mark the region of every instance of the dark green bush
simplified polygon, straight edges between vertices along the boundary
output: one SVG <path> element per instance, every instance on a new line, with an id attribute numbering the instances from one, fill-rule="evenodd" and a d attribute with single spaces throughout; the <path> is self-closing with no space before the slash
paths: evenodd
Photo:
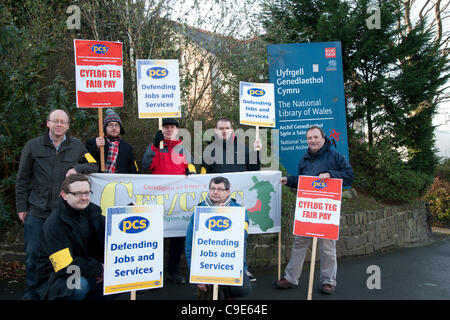
<path id="1" fill-rule="evenodd" d="M 403 203 L 418 199 L 426 192 L 427 188 L 432 182 L 433 178 L 425 173 L 415 171 L 411 169 L 402 160 L 399 153 L 393 148 L 390 140 L 387 138 L 370 148 L 367 144 L 353 141 L 350 145 L 350 159 L 355 175 L 353 187 L 377 199 L 386 203 Z"/>

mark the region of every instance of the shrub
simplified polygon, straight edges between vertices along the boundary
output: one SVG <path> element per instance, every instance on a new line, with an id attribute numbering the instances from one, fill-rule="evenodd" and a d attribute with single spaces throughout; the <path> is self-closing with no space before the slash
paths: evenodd
<path id="1" fill-rule="evenodd" d="M 441 224 L 445 226 L 450 226 L 450 183 L 441 179 L 438 177 L 436 177 L 432 185 L 428 191 L 425 197 L 430 211 L 434 219 L 433 219 L 438 225 Z"/>
<path id="2" fill-rule="evenodd" d="M 427 188 L 432 182 L 432 177 L 424 173 L 415 171 L 408 167 L 402 160 L 398 152 L 392 146 L 391 141 L 387 138 L 370 148 L 366 143 L 354 142 L 350 144 L 350 161 L 354 170 L 355 178 L 353 185 L 355 188 L 373 197 L 378 200 L 388 203 L 406 203 L 418 199 L 426 192 Z"/>
<path id="3" fill-rule="evenodd" d="M 441 179 L 447 182 L 450 182 L 450 158 L 448 158 L 441 164 L 437 166 L 436 175 L 437 176 Z"/>

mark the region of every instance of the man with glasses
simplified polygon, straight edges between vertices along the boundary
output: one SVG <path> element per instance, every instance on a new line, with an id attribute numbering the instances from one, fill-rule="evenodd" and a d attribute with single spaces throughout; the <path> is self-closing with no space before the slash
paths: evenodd
<path id="1" fill-rule="evenodd" d="M 209 184 L 209 192 L 204 201 L 197 205 L 199 206 L 241 206 L 231 196 L 230 183 L 228 179 L 224 177 L 213 177 Z M 219 286 L 219 296 L 223 299 L 232 299 L 249 295 L 252 289 L 249 277 L 247 273 L 246 252 L 248 232 L 248 227 L 249 219 L 248 221 L 247 210 L 245 214 L 244 255 L 244 259 L 243 263 L 244 267 L 243 280 L 243 286 Z M 188 227 L 186 237 L 185 254 L 189 269 L 191 264 L 193 232 L 193 216 L 192 214 Z M 207 299 L 212 299 L 209 297 L 212 293 L 209 286 L 205 284 L 198 284 L 197 286 L 200 292 L 199 297 L 204 297 Z"/>
<path id="2" fill-rule="evenodd" d="M 134 174 L 138 172 L 138 168 L 136 164 L 131 145 L 122 139 L 121 135 L 125 134 L 120 117 L 111 109 L 107 109 L 105 118 L 104 119 L 104 136 L 89 139 L 86 143 L 86 148 L 99 163 L 100 161 L 100 148 L 104 146 L 105 169 L 104 173 L 125 173 Z M 101 172 L 101 168 L 99 168 L 99 172 Z"/>
<path id="3" fill-rule="evenodd" d="M 90 298 L 94 299 L 102 297 L 102 293 L 104 246 L 105 218 L 100 207 L 90 202 L 91 188 L 88 176 L 81 174 L 73 174 L 65 179 L 62 183 L 58 205 L 43 225 L 41 234 L 39 239 L 41 248 L 39 257 L 37 261 L 37 291 L 41 299 L 46 300 L 62 299 L 71 300 L 82 300 Z"/>
<path id="4" fill-rule="evenodd" d="M 56 109 L 49 113 L 46 124 L 48 129 L 43 135 L 28 141 L 23 148 L 16 180 L 16 208 L 19 218 L 24 224 L 24 242 L 26 255 L 27 288 L 23 299 L 37 299 L 35 288 L 35 263 L 39 250 L 38 237 L 43 224 L 51 212 L 56 206 L 62 181 L 68 176 L 75 173 L 81 173 L 86 174 L 96 172 L 98 167 L 96 161 L 88 152 L 81 141 L 66 134 L 70 126 L 68 114 L 64 110 Z"/>

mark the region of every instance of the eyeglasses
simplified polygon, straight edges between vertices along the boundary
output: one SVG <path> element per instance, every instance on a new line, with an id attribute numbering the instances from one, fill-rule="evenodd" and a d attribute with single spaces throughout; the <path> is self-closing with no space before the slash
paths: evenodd
<path id="1" fill-rule="evenodd" d="M 229 189 L 221 188 L 210 188 L 209 190 L 213 192 L 217 191 L 218 192 L 223 192 Z"/>
<path id="2" fill-rule="evenodd" d="M 48 120 L 48 121 L 53 123 L 54 124 L 60 124 L 65 125 L 69 123 L 69 121 L 61 120 Z"/>
<path id="3" fill-rule="evenodd" d="M 90 197 L 92 195 L 92 191 L 88 191 L 90 192 L 66 192 L 73 195 L 78 198 L 81 198 L 83 196 Z"/>
<path id="4" fill-rule="evenodd" d="M 111 123 L 106 126 L 109 128 L 120 128 L 120 125 L 118 124 L 111 124 Z"/>

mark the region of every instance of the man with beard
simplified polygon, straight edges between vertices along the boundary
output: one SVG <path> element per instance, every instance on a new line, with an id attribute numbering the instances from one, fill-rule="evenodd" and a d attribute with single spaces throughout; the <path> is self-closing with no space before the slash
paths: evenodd
<path id="1" fill-rule="evenodd" d="M 138 168 L 135 161 L 131 145 L 124 141 L 122 137 L 125 134 L 120 117 L 111 109 L 107 109 L 105 118 L 104 119 L 104 131 L 105 137 L 90 138 L 86 143 L 86 148 L 100 164 L 100 148 L 104 146 L 105 169 L 105 173 L 127 173 L 131 174 L 138 173 Z"/>

